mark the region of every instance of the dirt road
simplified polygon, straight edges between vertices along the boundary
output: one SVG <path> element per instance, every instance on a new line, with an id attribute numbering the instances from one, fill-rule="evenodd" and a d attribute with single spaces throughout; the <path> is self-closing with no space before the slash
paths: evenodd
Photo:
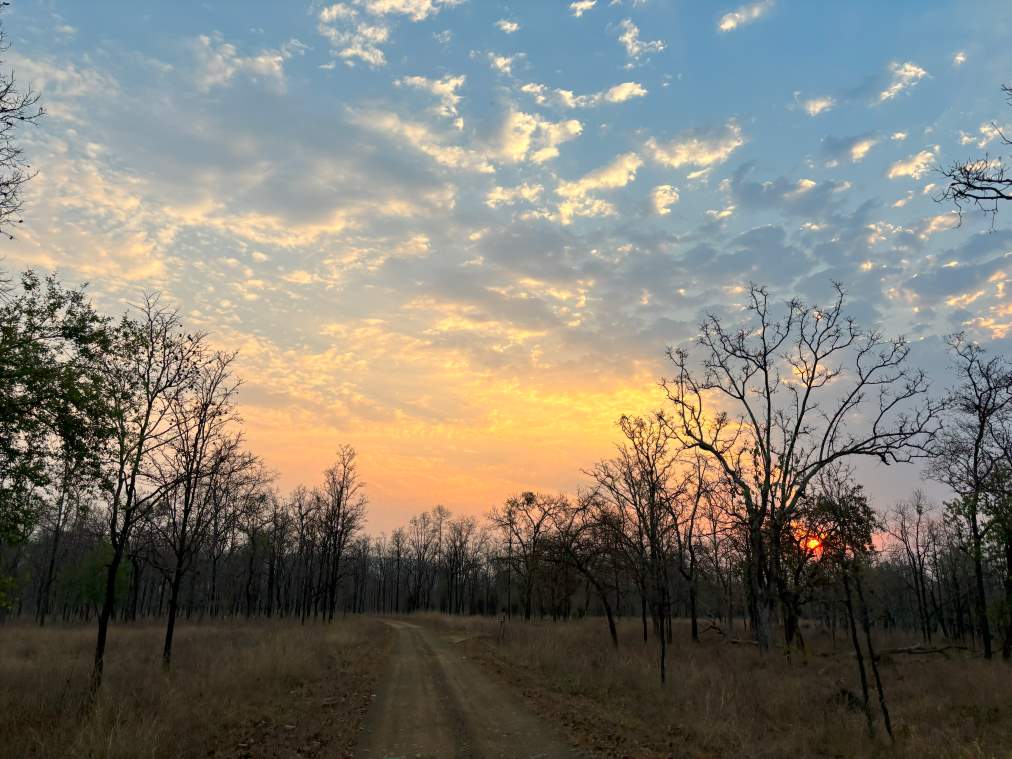
<path id="1" fill-rule="evenodd" d="M 381 679 L 375 702 L 369 711 L 357 756 L 370 759 L 401 757 L 568 757 L 578 755 L 511 692 L 491 679 L 475 664 L 464 657 L 452 637 L 407 622 L 387 621 L 394 629 L 395 639 L 385 675 Z"/>

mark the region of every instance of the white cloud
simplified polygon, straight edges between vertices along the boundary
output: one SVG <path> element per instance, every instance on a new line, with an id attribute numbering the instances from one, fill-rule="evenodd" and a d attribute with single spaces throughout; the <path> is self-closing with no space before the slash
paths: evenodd
<path id="1" fill-rule="evenodd" d="M 907 132 L 901 131 L 897 131 L 892 134 L 890 138 L 893 141 L 905 141 L 908 135 Z"/>
<path id="2" fill-rule="evenodd" d="M 427 126 L 418 122 L 406 121 L 396 114 L 379 111 L 352 111 L 350 115 L 352 122 L 362 127 L 381 133 L 422 153 L 441 165 L 449 168 L 482 173 L 494 173 L 494 168 L 486 156 L 480 152 L 456 145 L 448 144 L 444 137 L 434 132 Z"/>
<path id="3" fill-rule="evenodd" d="M 638 64 L 643 56 L 663 51 L 666 45 L 662 40 L 646 41 L 641 40 L 639 36 L 641 30 L 629 19 L 624 19 L 618 24 L 621 31 L 618 39 L 625 49 L 629 60 L 628 67 Z"/>
<path id="4" fill-rule="evenodd" d="M 356 10 L 346 5 L 339 3 L 322 9 L 318 16 L 318 32 L 328 40 L 338 57 L 351 67 L 357 60 L 372 67 L 379 67 L 386 65 L 386 57 L 380 46 L 389 41 L 390 31 L 387 26 L 363 21 Z"/>
<path id="5" fill-rule="evenodd" d="M 465 83 L 466 79 L 465 75 L 453 76 L 448 76 L 435 80 L 420 76 L 410 76 L 396 81 L 397 86 L 408 86 L 429 92 L 440 100 L 439 113 L 448 118 L 453 118 L 458 129 L 463 128 L 463 121 L 459 116 L 457 107 L 462 97 L 456 92 Z"/>
<path id="6" fill-rule="evenodd" d="M 824 112 L 831 110 L 836 104 L 835 98 L 827 96 L 820 96 L 801 101 L 801 106 L 809 116 L 814 117 Z"/>
<path id="7" fill-rule="evenodd" d="M 587 11 L 593 8 L 596 4 L 596 0 L 577 0 L 570 3 L 570 9 L 574 17 L 580 17 Z"/>
<path id="8" fill-rule="evenodd" d="M 493 208 L 503 205 L 512 205 L 521 200 L 531 203 L 536 202 L 542 194 L 544 189 L 542 185 L 524 183 L 515 187 L 509 187 L 495 186 L 486 196 L 486 205 Z"/>
<path id="9" fill-rule="evenodd" d="M 1008 133 L 1008 127 L 1000 128 L 995 123 L 984 122 L 979 126 L 977 135 L 960 131 L 960 137 L 959 141 L 961 145 L 974 145 L 980 149 L 984 149 L 994 140 L 1002 137 L 1004 133 Z"/>
<path id="10" fill-rule="evenodd" d="M 773 0 L 761 0 L 761 1 L 742 6 L 733 11 L 728 13 L 721 17 L 718 23 L 718 29 L 722 32 L 729 32 L 739 27 L 753 22 L 759 19 L 773 8 Z"/>
<path id="11" fill-rule="evenodd" d="M 879 141 L 874 138 L 863 138 L 854 143 L 850 148 L 850 157 L 852 162 L 860 162 Z"/>
<path id="12" fill-rule="evenodd" d="M 219 33 L 210 36 L 202 35 L 197 38 L 194 45 L 197 68 L 196 81 L 199 91 L 206 92 L 217 86 L 227 86 L 233 78 L 240 75 L 248 77 L 254 81 L 265 83 L 272 90 L 283 94 L 285 87 L 284 63 L 294 55 L 303 53 L 306 46 L 294 38 L 277 50 L 268 49 L 252 56 L 241 56 L 233 44 L 225 42 Z"/>
<path id="13" fill-rule="evenodd" d="M 507 34 L 511 34 L 516 32 L 522 27 L 516 22 L 505 19 L 500 19 L 496 22 L 496 26 L 503 32 Z"/>
<path id="14" fill-rule="evenodd" d="M 953 55 L 952 60 L 953 65 L 958 67 L 962 65 L 966 61 L 967 57 L 965 51 L 958 51 Z"/>
<path id="15" fill-rule="evenodd" d="M 680 198 L 677 188 L 670 185 L 659 185 L 652 190 L 651 195 L 651 203 L 656 214 L 661 215 L 666 215 L 670 214 L 670 206 L 678 202 Z"/>
<path id="16" fill-rule="evenodd" d="M 548 121 L 537 115 L 513 110 L 507 115 L 500 133 L 497 153 L 501 160 L 510 163 L 516 163 L 526 160 L 541 164 L 556 157 L 559 153 L 558 146 L 579 136 L 584 128 L 579 120 Z"/>
<path id="17" fill-rule="evenodd" d="M 637 172 L 643 161 L 635 152 L 618 155 L 610 164 L 587 174 L 578 180 L 560 183 L 555 191 L 563 200 L 559 203 L 556 218 L 563 224 L 570 224 L 574 217 L 606 216 L 615 214 L 615 208 L 611 203 L 592 196 L 591 193 L 601 190 L 610 190 L 624 187 L 634 180 Z"/>
<path id="18" fill-rule="evenodd" d="M 924 69 L 912 62 L 899 63 L 895 62 L 889 64 L 891 75 L 891 83 L 879 94 L 878 103 L 893 99 L 903 91 L 913 87 L 922 79 L 928 75 Z"/>
<path id="19" fill-rule="evenodd" d="M 370 13 L 374 15 L 383 15 L 398 14 L 407 16 L 413 21 L 421 21 L 432 15 L 439 13 L 443 9 L 460 5 L 465 0 L 355 0 L 356 5 L 362 6 Z"/>
<path id="20" fill-rule="evenodd" d="M 718 133 L 694 131 L 685 132 L 666 143 L 661 143 L 652 138 L 647 143 L 647 148 L 655 161 L 671 168 L 679 168 L 683 166 L 708 167 L 722 163 L 728 159 L 732 153 L 745 143 L 740 126 L 732 120 L 727 123 Z"/>
<path id="21" fill-rule="evenodd" d="M 926 149 L 892 164 L 887 173 L 888 178 L 893 179 L 904 177 L 910 177 L 914 179 L 918 179 L 929 171 L 935 161 L 939 145 L 932 148 Z"/>
<path id="22" fill-rule="evenodd" d="M 940 232 L 958 227 L 960 223 L 960 214 L 954 211 L 926 218 L 921 223 L 918 232 L 918 236 L 922 239 L 926 239 Z"/>
<path id="23" fill-rule="evenodd" d="M 624 82 L 606 90 L 588 95 L 575 95 L 572 91 L 560 89 L 550 89 L 544 85 L 533 83 L 526 84 L 521 87 L 522 92 L 532 95 L 537 103 L 541 105 L 550 104 L 568 108 L 586 108 L 593 107 L 606 103 L 622 103 L 634 98 L 646 96 L 649 92 L 641 85 L 634 82 Z"/>
<path id="24" fill-rule="evenodd" d="M 491 66 L 502 74 L 512 75 L 512 66 L 523 54 L 519 54 L 512 56 L 504 56 L 489 52 L 488 59 Z"/>

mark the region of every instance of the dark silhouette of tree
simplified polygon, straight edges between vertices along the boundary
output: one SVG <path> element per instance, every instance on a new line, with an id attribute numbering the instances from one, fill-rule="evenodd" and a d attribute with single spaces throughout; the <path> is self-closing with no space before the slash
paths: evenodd
<path id="1" fill-rule="evenodd" d="M 0 70 L 0 233 L 13 239 L 13 227 L 22 222 L 20 214 L 23 207 L 23 189 L 34 173 L 17 139 L 19 129 L 26 124 L 34 124 L 44 116 L 44 110 L 38 105 L 40 96 L 30 88 L 24 89 L 19 88 L 13 70 Z M 5 30 L 0 22 L 0 56 L 10 48 Z M 0 2 L 0 13 L 8 6 L 10 2 Z"/>
<path id="2" fill-rule="evenodd" d="M 751 284 L 746 293 L 747 322 L 731 328 L 713 313 L 700 326 L 701 365 L 693 365 L 686 350 L 668 350 L 676 375 L 663 383 L 675 410 L 669 426 L 683 446 L 704 452 L 733 484 L 746 512 L 750 571 L 750 593 L 754 603 L 756 639 L 764 651 L 771 645 L 774 616 L 783 584 L 783 545 L 794 538 L 792 526 L 808 486 L 828 465 L 856 457 L 871 457 L 886 463 L 908 461 L 928 443 L 937 426 L 937 407 L 924 401 L 929 382 L 923 372 L 908 367 L 909 345 L 904 338 L 887 339 L 880 332 L 862 330 L 844 313 L 845 291 L 836 284 L 834 300 L 826 307 L 810 306 L 792 298 L 779 313 L 770 304 L 767 288 Z"/>
<path id="3" fill-rule="evenodd" d="M 949 182 L 939 197 L 939 201 L 952 201 L 961 215 L 965 206 L 969 204 L 991 215 L 993 220 L 999 209 L 999 202 L 1012 200 L 1012 176 L 1009 176 L 1000 156 L 996 158 L 986 156 L 953 163 L 939 172 Z M 1012 145 L 1012 140 L 999 129 L 997 125 L 992 125 L 1003 145 Z M 1007 102 L 1012 106 L 1012 85 L 1003 85 L 1002 90 L 1007 98 Z"/>

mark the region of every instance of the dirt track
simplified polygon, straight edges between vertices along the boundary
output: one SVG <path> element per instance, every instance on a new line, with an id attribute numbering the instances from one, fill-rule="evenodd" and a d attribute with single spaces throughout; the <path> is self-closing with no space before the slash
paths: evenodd
<path id="1" fill-rule="evenodd" d="M 577 755 L 553 730 L 527 709 L 517 696 L 491 679 L 475 664 L 464 657 L 453 637 L 405 622 L 389 621 L 395 636 L 388 665 L 367 718 L 357 756 L 370 759 L 401 757 L 564 757 Z"/>

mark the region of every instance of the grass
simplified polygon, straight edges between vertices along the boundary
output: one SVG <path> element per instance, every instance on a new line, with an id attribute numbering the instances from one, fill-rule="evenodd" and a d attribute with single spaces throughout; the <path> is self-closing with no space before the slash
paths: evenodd
<path id="1" fill-rule="evenodd" d="M 160 654 L 163 629 L 159 624 L 114 627 L 107 651 L 106 678 L 96 703 L 89 703 L 88 687 L 95 634 L 93 626 L 39 628 L 11 624 L 0 629 L 0 745 L 4 756 L 15 757 L 243 757 L 350 756 L 385 647 L 385 626 L 368 619 L 344 619 L 331 625 L 277 622 L 185 624 L 177 629 L 171 674 L 162 672 Z"/>
<path id="2" fill-rule="evenodd" d="M 695 645 L 689 641 L 687 626 L 676 623 L 674 644 L 670 652 L 667 687 L 659 687 L 656 643 L 643 644 L 638 623 L 627 619 L 620 629 L 622 647 L 613 652 L 603 619 L 560 623 L 511 621 L 501 642 L 496 620 L 432 618 L 430 622 L 469 637 L 469 652 L 495 674 L 520 690 L 536 710 L 562 725 L 575 743 L 590 755 L 614 757 L 813 757 L 817 756 L 1012 757 L 1012 665 L 965 655 L 885 655 L 880 664 L 896 737 L 896 746 L 891 746 L 878 718 L 876 738 L 870 738 L 862 710 L 847 706 L 840 689 L 860 693 L 855 661 L 845 639 L 838 637 L 835 650 L 827 636 L 807 629 L 808 656 L 760 655 L 754 647 L 728 644 L 713 636 Z M 901 647 L 914 641 L 893 638 L 880 640 L 881 649 Z"/>

